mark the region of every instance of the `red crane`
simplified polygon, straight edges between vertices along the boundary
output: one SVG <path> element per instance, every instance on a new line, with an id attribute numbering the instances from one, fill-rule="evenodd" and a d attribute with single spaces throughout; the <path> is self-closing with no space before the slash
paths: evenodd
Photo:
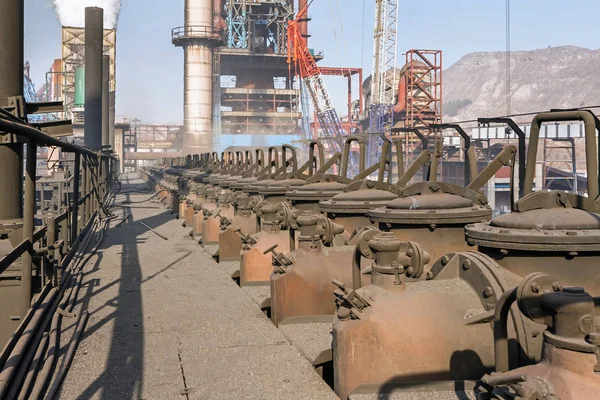
<path id="1" fill-rule="evenodd" d="M 320 126 L 322 130 L 322 136 L 333 138 L 332 145 L 334 151 L 342 151 L 343 145 L 343 140 L 342 136 L 346 134 L 344 130 L 341 122 L 336 112 L 323 80 L 321 72 L 315 60 L 308 47 L 305 39 L 300 32 L 299 25 L 306 14 L 308 6 L 304 6 L 298 13 L 295 19 L 288 21 L 288 67 L 291 69 L 294 65 L 294 76 L 299 75 L 303 81 L 311 97 Z"/>

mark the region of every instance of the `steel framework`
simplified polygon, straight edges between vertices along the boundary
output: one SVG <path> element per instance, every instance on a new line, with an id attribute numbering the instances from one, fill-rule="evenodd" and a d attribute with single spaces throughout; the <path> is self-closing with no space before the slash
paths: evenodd
<path id="1" fill-rule="evenodd" d="M 85 42 L 85 29 L 78 27 L 70 27 L 64 26 L 62 29 L 62 64 L 64 77 L 63 81 L 64 85 L 62 89 L 62 98 L 65 108 L 66 118 L 72 119 L 74 123 L 83 124 L 83 112 L 77 111 L 74 112 L 75 104 L 75 68 L 84 66 Z M 116 29 L 105 29 L 103 40 L 104 54 L 109 56 L 109 72 L 110 86 L 109 91 L 114 93 L 116 89 L 116 77 L 115 73 L 116 51 Z"/>
<path id="2" fill-rule="evenodd" d="M 397 0 L 376 0 L 375 5 L 374 41 L 373 46 L 373 78 L 371 82 L 371 104 L 369 118 L 369 132 L 374 133 L 380 133 L 390 136 L 394 117 L 394 96 L 397 85 L 396 62 L 396 46 L 398 11 L 398 5 Z M 369 165 L 380 157 L 380 149 L 382 142 L 381 138 L 371 137 L 369 141 L 368 160 Z"/>
<path id="3" fill-rule="evenodd" d="M 406 106 L 405 127 L 427 128 L 432 124 L 437 124 L 442 122 L 442 50 L 415 50 L 413 49 L 406 52 L 406 70 L 405 74 L 406 84 Z"/>
<path id="4" fill-rule="evenodd" d="M 225 34 L 225 47 L 221 48 L 218 62 L 220 75 L 224 77 L 215 87 L 220 91 L 220 97 L 215 93 L 215 111 L 213 115 L 216 138 L 219 132 L 225 134 L 296 134 L 300 128 L 298 122 L 302 116 L 300 109 L 300 88 L 294 85 L 287 68 L 288 20 L 293 17 L 293 1 L 283 1 L 261 0 L 254 2 L 238 0 L 224 0 L 222 15 L 226 23 Z"/>

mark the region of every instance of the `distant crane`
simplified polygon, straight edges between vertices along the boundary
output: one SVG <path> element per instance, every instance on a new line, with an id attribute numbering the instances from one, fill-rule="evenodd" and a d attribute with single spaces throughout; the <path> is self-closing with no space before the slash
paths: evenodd
<path id="1" fill-rule="evenodd" d="M 301 35 L 299 27 L 299 20 L 304 18 L 307 11 L 307 7 L 303 7 L 297 14 L 294 20 L 288 20 L 288 64 L 291 69 L 293 63 L 295 73 L 299 74 L 304 83 L 311 98 L 320 125 L 322 130 L 322 136 L 332 138 L 331 143 L 331 149 L 335 152 L 342 152 L 345 132 L 340 119 L 337 114 L 325 85 L 319 68 L 307 45 L 305 38 Z"/>
<path id="2" fill-rule="evenodd" d="M 393 122 L 394 91 L 397 86 L 396 63 L 396 43 L 398 19 L 398 0 L 375 0 L 375 14 L 373 56 L 373 71 L 371 83 L 371 99 L 369 132 L 374 133 L 382 133 L 386 136 L 390 134 Z M 377 150 L 380 146 L 376 137 L 371 137 L 369 143 L 369 160 L 368 165 L 372 163 L 371 157 L 377 157 Z"/>

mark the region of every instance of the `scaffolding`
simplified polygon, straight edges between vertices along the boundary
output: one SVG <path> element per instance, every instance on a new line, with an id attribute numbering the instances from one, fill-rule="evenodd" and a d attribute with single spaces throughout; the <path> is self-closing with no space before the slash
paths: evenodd
<path id="1" fill-rule="evenodd" d="M 73 120 L 73 124 L 83 125 L 84 121 L 84 109 L 75 105 L 76 76 L 75 72 L 77 68 L 85 66 L 85 28 L 63 26 L 62 31 L 62 59 L 63 77 L 62 98 L 65 109 L 65 118 Z M 116 52 L 116 29 L 104 29 L 103 46 L 103 54 L 109 56 L 109 90 L 114 97 L 116 88 L 116 76 L 115 72 Z"/>
<path id="2" fill-rule="evenodd" d="M 131 119 L 125 119 L 125 124 L 129 124 L 129 128 L 123 130 L 123 152 L 122 150 L 123 158 L 123 173 L 134 172 L 137 170 L 137 161 L 128 159 L 125 154 L 129 152 L 138 152 L 138 147 L 137 142 L 139 133 L 139 129 L 141 121 L 136 118 Z"/>
<path id="3" fill-rule="evenodd" d="M 429 125 L 434 124 L 438 124 L 442 122 L 442 50 L 409 50 L 406 54 L 406 69 L 404 74 L 406 82 L 406 104 L 405 127 L 429 129 Z"/>

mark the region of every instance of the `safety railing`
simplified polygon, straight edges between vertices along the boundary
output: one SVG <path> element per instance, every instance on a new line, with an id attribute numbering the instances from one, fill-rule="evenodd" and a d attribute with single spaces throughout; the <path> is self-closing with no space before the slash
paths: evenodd
<path id="1" fill-rule="evenodd" d="M 213 28 L 213 26 L 207 26 L 189 25 L 187 26 L 183 26 L 177 27 L 172 29 L 172 42 L 175 44 L 182 40 L 193 39 L 204 39 L 213 40 L 221 42 L 225 42 L 225 30 L 217 28 Z"/>
<path id="2" fill-rule="evenodd" d="M 75 276 L 82 277 L 82 272 L 74 270 L 71 262 L 77 251 L 85 251 L 90 235 L 86 235 L 98 222 L 97 215 L 107 220 L 110 213 L 106 206 L 111 199 L 118 177 L 118 160 L 111 154 L 94 151 L 47 135 L 27 123 L 0 110 L 0 146 L 11 146 L 21 158 L 17 164 L 25 166 L 24 171 L 20 168 L 7 168 L 0 171 L 0 178 L 17 186 L 23 185 L 19 219 L 0 220 L 0 238 L 6 247 L 8 241 L 14 246 L 0 260 L 0 347 L 4 347 L 0 355 L 0 398 L 34 398 L 57 389 L 46 385 L 56 364 L 42 357 L 49 363 L 40 382 L 27 381 L 27 372 L 34 354 L 43 348 L 43 337 L 49 343 L 48 334 L 60 335 L 51 328 L 61 312 L 65 312 L 63 305 L 74 298 Z M 59 147 L 66 161 L 65 153 L 72 153 L 74 157 L 66 164 L 72 166 L 72 193 L 68 192 L 55 213 L 41 218 L 35 213 L 39 204 L 36 200 L 37 176 L 37 151 L 39 147 Z M 46 350 L 48 358 L 52 351 Z"/>

